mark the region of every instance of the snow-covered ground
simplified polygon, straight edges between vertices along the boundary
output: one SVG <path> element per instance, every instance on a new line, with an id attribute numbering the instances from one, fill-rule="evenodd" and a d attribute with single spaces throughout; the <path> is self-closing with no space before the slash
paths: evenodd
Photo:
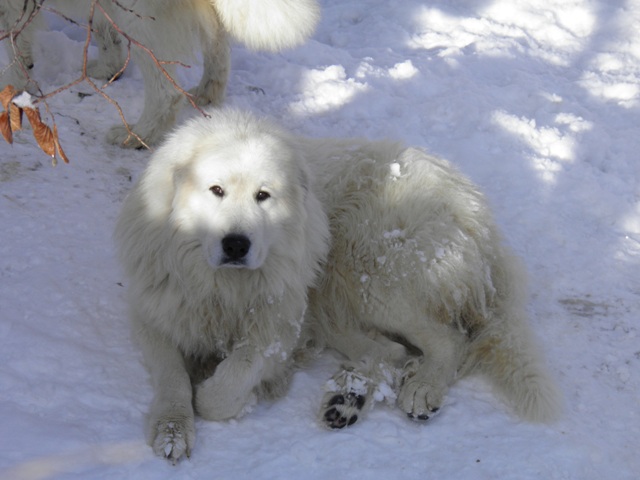
<path id="1" fill-rule="evenodd" d="M 0 479 L 203 478 L 228 479 L 583 479 L 640 479 L 640 57 L 640 0 L 321 0 L 323 19 L 313 39 L 298 49 L 279 54 L 258 54 L 234 45 L 227 103 L 275 116 L 294 131 L 314 136 L 353 136 L 399 138 L 450 159 L 486 191 L 507 240 L 530 267 L 531 322 L 566 399 L 563 419 L 550 426 L 525 424 L 513 416 L 480 379 L 463 379 L 451 390 L 444 413 L 424 426 L 412 423 L 397 410 L 379 405 L 364 422 L 344 431 L 326 431 L 315 422 L 324 384 L 340 360 L 327 353 L 308 369 L 295 374 L 289 396 L 272 404 L 260 404 L 242 420 L 219 423 L 197 420 L 198 438 L 191 459 L 174 466 L 154 456 L 142 437 L 144 418 L 152 393 L 140 356 L 129 340 L 121 272 L 114 259 L 111 232 L 123 198 L 146 163 L 149 152 L 121 150 L 102 141 L 108 126 L 119 121 L 113 107 L 82 85 L 52 99 L 64 147 L 72 163 L 52 168 L 27 131 L 16 135 L 15 145 L 0 144 Z M 39 35 L 34 75 L 48 91 L 75 78 L 80 68 L 83 32 L 55 19 L 52 30 Z M 134 121 L 142 106 L 141 77 L 133 68 L 108 90 Z M 183 72 L 183 81 L 196 83 L 198 68 Z M 198 114 L 186 108 L 182 116 Z"/>

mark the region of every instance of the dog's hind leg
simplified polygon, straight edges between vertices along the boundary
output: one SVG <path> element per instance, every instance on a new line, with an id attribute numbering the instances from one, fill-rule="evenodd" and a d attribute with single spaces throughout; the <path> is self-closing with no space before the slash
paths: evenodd
<path id="1" fill-rule="evenodd" d="M 411 419 L 424 421 L 429 419 L 440 410 L 449 387 L 453 383 L 462 358 L 464 357 L 466 338 L 464 334 L 445 324 L 430 322 L 425 328 L 412 332 L 404 332 L 408 340 L 423 352 L 420 358 L 412 358 L 404 365 L 397 404 Z"/>
<path id="2" fill-rule="evenodd" d="M 120 75 L 125 64 L 125 57 L 122 45 L 122 40 L 119 34 L 108 20 L 101 15 L 95 14 L 93 21 L 93 35 L 98 47 L 98 59 L 89 61 L 87 65 L 87 72 L 90 77 L 107 80 L 117 79 Z"/>
<path id="3" fill-rule="evenodd" d="M 36 31 L 43 28 L 43 21 L 41 13 L 37 13 L 30 21 L 29 17 L 36 7 L 34 0 L 5 0 L 0 3 L 0 28 L 12 36 L 3 41 L 9 62 L 8 66 L 0 68 L 0 86 L 12 85 L 19 90 L 27 89 L 28 71 L 34 66 L 34 59 L 32 53 L 32 45 Z"/>
<path id="4" fill-rule="evenodd" d="M 354 424 L 362 416 L 364 406 L 370 407 L 372 403 L 371 398 L 373 386 L 372 380 L 359 370 L 364 370 L 356 365 L 351 366 L 343 365 L 341 369 L 326 385 L 327 392 L 324 397 L 321 409 L 321 422 L 326 426 L 333 429 L 340 429 Z"/>
<path id="5" fill-rule="evenodd" d="M 197 87 L 191 89 L 189 93 L 194 96 L 194 101 L 201 106 L 211 104 L 215 106 L 220 105 L 223 101 L 230 68 L 230 48 L 227 35 L 214 14 L 202 20 L 200 39 L 203 57 L 203 73 L 200 82 Z"/>
<path id="6" fill-rule="evenodd" d="M 330 345 L 349 358 L 326 385 L 326 390 L 320 411 L 320 422 L 331 429 L 338 429 L 352 425 L 361 418 L 366 411 L 371 408 L 376 400 L 395 400 L 394 387 L 398 374 L 395 366 L 401 364 L 408 358 L 405 347 L 374 331 L 369 336 L 359 331 L 353 331 L 346 335 L 336 335 L 329 339 Z"/>
<path id="7" fill-rule="evenodd" d="M 137 123 L 129 125 L 133 132 L 137 135 L 148 145 L 153 145 L 158 143 L 167 131 L 174 123 L 182 100 L 182 96 L 160 70 L 154 60 L 138 47 L 132 47 L 132 53 L 136 62 L 142 73 L 144 88 L 144 105 L 143 110 Z M 128 129 L 123 125 L 116 125 L 109 130 L 106 137 L 108 142 L 126 148 L 142 148 L 142 144 L 139 140 L 130 134 Z M 175 65 L 164 64 L 163 68 L 171 77 L 175 79 Z"/>

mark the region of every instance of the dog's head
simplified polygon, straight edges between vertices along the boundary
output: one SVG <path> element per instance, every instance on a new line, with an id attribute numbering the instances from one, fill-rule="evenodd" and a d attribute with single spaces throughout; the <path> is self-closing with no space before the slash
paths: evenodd
<path id="1" fill-rule="evenodd" d="M 174 193 L 170 221 L 176 231 L 197 237 L 209 265 L 215 269 L 226 267 L 256 269 L 261 267 L 274 248 L 299 248 L 300 238 L 299 230 L 306 220 L 304 204 L 308 181 L 305 165 L 299 161 L 295 147 L 277 132 L 260 126 L 255 121 L 247 123 L 233 116 L 231 125 L 228 115 L 217 126 L 215 120 L 208 120 L 212 126 L 209 134 L 198 139 L 197 146 L 189 153 L 189 157 L 176 168 L 173 175 Z"/>

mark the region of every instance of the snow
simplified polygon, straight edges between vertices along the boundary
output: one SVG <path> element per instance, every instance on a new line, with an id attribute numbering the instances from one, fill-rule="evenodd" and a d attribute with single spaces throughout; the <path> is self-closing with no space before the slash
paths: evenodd
<path id="1" fill-rule="evenodd" d="M 33 98 L 28 92 L 24 91 L 12 98 L 12 103 L 21 108 L 35 108 L 33 102 Z"/>
<path id="2" fill-rule="evenodd" d="M 526 424 L 514 417 L 480 378 L 464 378 L 452 388 L 441 414 L 424 426 L 410 421 L 397 410 L 379 403 L 367 419 L 342 432 L 326 431 L 315 421 L 326 382 L 340 361 L 329 352 L 295 375 L 288 396 L 274 403 L 261 403 L 239 420 L 216 423 L 197 419 L 197 442 L 190 458 L 174 466 L 154 456 L 144 440 L 144 418 L 153 393 L 138 352 L 129 340 L 122 274 L 114 258 L 111 234 L 122 200 L 147 162 L 148 152 L 122 150 L 103 141 L 107 128 L 119 121 L 116 110 L 83 84 L 50 100 L 70 164 L 53 167 L 27 131 L 16 134 L 13 147 L 0 142 L 0 479 L 214 478 L 227 479 L 324 479 L 345 476 L 360 479 L 640 479 L 640 319 L 640 29 L 640 2 L 592 0 L 321 0 L 323 18 L 314 37 L 302 47 L 279 54 L 258 54 L 234 44 L 227 103 L 276 117 L 293 131 L 314 136 L 356 136 L 399 139 L 448 158 L 485 190 L 508 243 L 522 256 L 530 271 L 531 322 L 565 397 L 565 413 L 557 423 L 546 426 Z M 39 34 L 33 73 L 47 92 L 78 77 L 84 33 L 56 18 L 50 31 Z M 132 68 L 108 90 L 134 120 L 142 107 L 140 72 Z M 197 67 L 181 72 L 182 81 L 195 85 L 199 72 Z M 185 107 L 182 117 L 199 114 Z"/>

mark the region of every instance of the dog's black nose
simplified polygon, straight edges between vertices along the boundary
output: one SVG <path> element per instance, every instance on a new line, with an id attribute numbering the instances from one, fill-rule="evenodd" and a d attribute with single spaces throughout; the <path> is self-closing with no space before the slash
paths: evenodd
<path id="1" fill-rule="evenodd" d="M 242 260 L 249 252 L 251 245 L 251 241 L 245 235 L 235 234 L 229 234 L 222 239 L 222 248 L 225 255 L 225 263 L 233 263 Z"/>

